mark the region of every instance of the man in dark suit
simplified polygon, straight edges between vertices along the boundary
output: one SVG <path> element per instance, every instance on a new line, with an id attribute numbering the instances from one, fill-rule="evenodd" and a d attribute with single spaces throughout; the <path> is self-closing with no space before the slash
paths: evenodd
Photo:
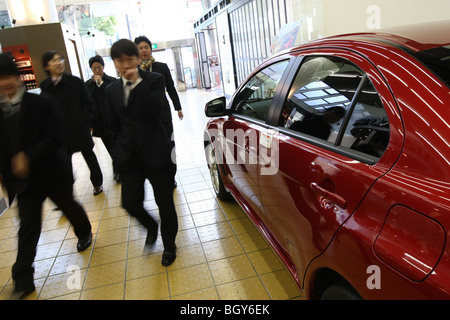
<path id="1" fill-rule="evenodd" d="M 104 71 L 104 61 L 102 57 L 97 55 L 89 59 L 89 66 L 93 72 L 93 76 L 89 80 L 85 82 L 86 87 L 94 102 L 93 118 L 92 123 L 92 135 L 101 138 L 108 152 L 110 153 L 110 147 L 108 123 L 108 116 L 106 106 L 105 90 L 107 86 L 117 79 L 108 75 Z M 114 168 L 114 180 L 119 181 L 119 172 Z"/>
<path id="2" fill-rule="evenodd" d="M 177 111 L 179 119 L 182 120 L 184 116 L 182 110 L 180 100 L 171 75 L 169 67 L 166 63 L 157 62 L 152 55 L 152 43 L 146 36 L 140 36 L 135 38 L 134 42 L 138 47 L 139 51 L 140 67 L 143 70 L 151 72 L 156 72 L 162 74 L 164 77 L 166 89 L 173 104 L 175 111 Z M 173 135 L 173 127 L 172 118 L 169 101 L 165 99 L 162 115 L 164 125 L 173 145 L 174 179 L 174 187 L 176 187 L 176 183 L 175 179 L 176 169 L 175 142 Z"/>
<path id="3" fill-rule="evenodd" d="M 48 197 L 60 208 L 70 221 L 79 240 L 77 246 L 78 251 L 83 251 L 90 246 L 92 238 L 91 225 L 83 208 L 73 197 L 73 178 L 70 161 L 65 143 L 63 129 L 61 125 L 62 119 L 60 112 L 49 99 L 26 92 L 25 87 L 20 80 L 19 73 L 12 57 L 6 54 L 0 54 L 0 169 L 2 176 L 2 182 L 7 189 L 10 204 L 17 194 L 20 223 L 17 258 L 12 270 L 12 277 L 15 283 L 15 293 L 18 298 L 34 291 L 33 275 L 34 271 L 33 264 L 41 229 L 41 210 L 44 200 Z"/>
<path id="4" fill-rule="evenodd" d="M 164 246 L 164 251 L 162 257 L 162 264 L 166 266 L 172 264 L 176 257 L 176 251 L 175 240 L 178 229 L 177 215 L 173 198 L 173 174 L 171 156 L 172 146 L 163 125 L 161 118 L 161 112 L 165 97 L 164 77 L 159 74 L 146 72 L 137 68 L 139 61 L 139 54 L 137 46 L 131 41 L 126 39 L 120 39 L 111 48 L 111 56 L 121 77 L 106 88 L 106 98 L 110 121 L 112 153 L 113 160 L 121 175 L 122 191 L 122 206 L 128 211 L 130 215 L 137 218 L 148 230 L 146 243 L 151 245 L 156 241 L 158 228 L 157 224 L 144 208 L 145 191 L 144 186 L 145 178 L 150 181 L 159 210 L 161 221 L 161 234 Z"/>
<path id="5" fill-rule="evenodd" d="M 68 149 L 70 154 L 81 151 L 84 158 L 90 170 L 91 174 L 90 178 L 94 188 L 93 194 L 97 195 L 103 192 L 103 177 L 101 169 L 96 156 L 92 149 L 94 145 L 91 134 L 91 126 L 93 111 L 93 102 L 86 89 L 82 80 L 65 72 L 65 59 L 59 52 L 53 51 L 46 51 L 42 58 L 42 64 L 49 77 L 42 81 L 40 87 L 43 92 L 54 97 L 59 104 L 63 115 L 67 133 Z"/>

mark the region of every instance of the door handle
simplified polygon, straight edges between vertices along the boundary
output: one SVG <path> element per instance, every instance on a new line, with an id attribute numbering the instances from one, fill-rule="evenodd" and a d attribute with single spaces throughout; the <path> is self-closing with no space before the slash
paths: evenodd
<path id="1" fill-rule="evenodd" d="M 335 193 L 329 191 L 324 188 L 320 187 L 317 183 L 314 182 L 310 185 L 314 192 L 319 195 L 322 196 L 336 205 L 343 209 L 345 209 L 347 205 L 347 201 L 342 197 Z"/>

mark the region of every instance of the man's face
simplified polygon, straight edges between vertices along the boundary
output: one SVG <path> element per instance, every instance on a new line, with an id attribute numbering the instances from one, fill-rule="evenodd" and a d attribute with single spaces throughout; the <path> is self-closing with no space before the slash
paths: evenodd
<path id="1" fill-rule="evenodd" d="M 129 56 L 124 54 L 119 57 L 114 59 L 114 64 L 117 71 L 128 80 L 134 80 L 137 75 L 138 77 L 138 71 L 137 67 L 139 64 L 139 58 L 136 56 Z"/>
<path id="2" fill-rule="evenodd" d="M 55 54 L 52 60 L 49 61 L 45 69 L 49 72 L 51 76 L 56 77 L 58 77 L 64 73 L 65 69 L 65 60 L 61 55 L 57 54 Z"/>
<path id="3" fill-rule="evenodd" d="M 146 60 L 150 59 L 152 52 L 152 50 L 148 43 L 144 41 L 142 41 L 137 45 L 139 50 L 140 58 L 140 59 L 145 60 Z"/>
<path id="4" fill-rule="evenodd" d="M 91 71 L 92 70 L 94 75 L 96 75 L 103 76 L 103 72 L 104 68 L 102 64 L 98 62 L 94 62 L 91 67 Z"/>
<path id="5" fill-rule="evenodd" d="M 0 95 L 7 96 L 11 98 L 15 95 L 18 89 L 21 85 L 20 77 L 16 75 L 4 75 L 0 76 Z"/>

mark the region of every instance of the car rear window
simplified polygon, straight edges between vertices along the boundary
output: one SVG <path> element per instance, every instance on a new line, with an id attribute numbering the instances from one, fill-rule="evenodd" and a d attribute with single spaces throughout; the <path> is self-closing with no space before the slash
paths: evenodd
<path id="1" fill-rule="evenodd" d="M 424 64 L 432 71 L 450 88 L 450 45 L 446 46 L 440 47 L 418 52 L 413 54 L 413 55 Z"/>

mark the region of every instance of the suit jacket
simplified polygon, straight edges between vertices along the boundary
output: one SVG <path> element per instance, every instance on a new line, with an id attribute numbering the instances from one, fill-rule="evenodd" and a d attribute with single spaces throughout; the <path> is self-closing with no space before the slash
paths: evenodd
<path id="1" fill-rule="evenodd" d="M 124 94 L 123 83 L 121 78 L 115 81 L 106 88 L 106 99 L 110 120 L 111 155 L 118 169 L 121 173 L 125 172 L 128 166 L 132 166 L 137 156 L 142 157 L 141 162 L 146 164 L 149 168 L 156 169 L 161 168 L 167 165 L 171 162 L 171 144 L 163 125 L 161 118 L 161 112 L 165 97 L 165 88 L 163 76 L 157 73 L 146 72 L 139 69 L 140 76 L 142 80 L 131 92 L 129 98 L 127 107 L 124 102 Z"/>
<path id="2" fill-rule="evenodd" d="M 152 65 L 152 72 L 156 72 L 162 74 L 164 77 L 165 81 L 166 89 L 173 104 L 174 108 L 176 111 L 180 111 L 182 109 L 178 94 L 175 87 L 174 82 L 171 76 L 170 70 L 167 64 L 159 62 L 153 62 Z"/>
<path id="3" fill-rule="evenodd" d="M 105 137 L 108 133 L 108 115 L 106 111 L 106 105 L 105 90 L 107 86 L 117 79 L 112 77 L 104 73 L 102 78 L 103 82 L 101 86 L 99 87 L 92 78 L 85 82 L 86 87 L 92 98 L 94 102 L 93 118 L 92 120 L 93 136 L 100 137 Z"/>
<path id="4" fill-rule="evenodd" d="M 60 82 L 55 86 L 50 77 L 45 79 L 40 85 L 42 92 L 53 96 L 58 102 L 63 114 L 66 127 L 67 136 L 67 140 L 69 148 L 72 153 L 84 150 L 91 150 L 94 145 L 90 131 L 93 114 L 93 101 L 85 87 L 84 82 L 77 77 L 64 73 Z"/>
<path id="5" fill-rule="evenodd" d="M 44 191 L 53 187 L 59 188 L 63 185 L 73 184 L 73 175 L 70 160 L 64 138 L 64 129 L 62 125 L 62 116 L 59 109 L 49 99 L 33 94 L 25 92 L 23 96 L 20 112 L 22 119 L 19 132 L 21 144 L 21 151 L 25 152 L 29 158 L 30 170 L 30 175 L 26 181 L 20 181 L 12 176 L 11 171 L 11 157 L 18 151 L 12 152 L 9 143 L 11 138 L 5 130 L 5 121 L 2 110 L 0 108 L 0 165 L 6 187 L 8 191 L 10 204 L 17 193 L 24 191 L 31 186 L 38 186 L 38 190 Z"/>

